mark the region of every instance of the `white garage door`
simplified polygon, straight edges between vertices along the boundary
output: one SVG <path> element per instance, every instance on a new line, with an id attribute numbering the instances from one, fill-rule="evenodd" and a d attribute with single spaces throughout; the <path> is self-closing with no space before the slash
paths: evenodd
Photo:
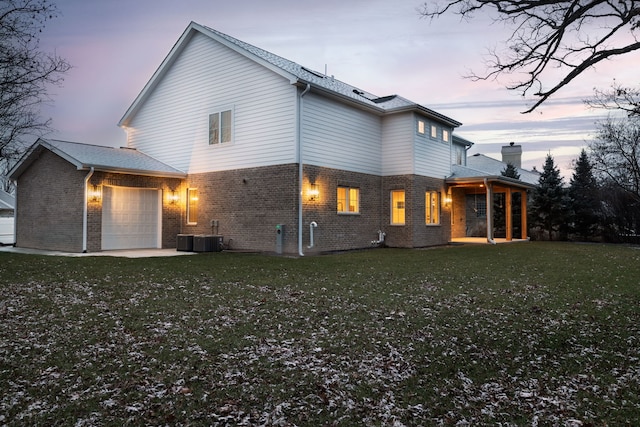
<path id="1" fill-rule="evenodd" d="M 103 192 L 102 239 L 102 250 L 150 248 L 161 248 L 161 204 L 160 190 L 120 187 L 114 187 L 104 186 Z"/>

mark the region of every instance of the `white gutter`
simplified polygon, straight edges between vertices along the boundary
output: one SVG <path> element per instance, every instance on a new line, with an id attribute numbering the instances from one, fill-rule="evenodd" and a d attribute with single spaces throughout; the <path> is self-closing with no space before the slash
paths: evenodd
<path id="1" fill-rule="evenodd" d="M 87 195 L 88 191 L 88 182 L 94 173 L 94 167 L 90 167 L 90 171 L 84 179 L 84 185 L 83 208 L 83 223 L 82 252 L 85 253 L 87 252 L 88 230 L 88 199 Z"/>
<path id="2" fill-rule="evenodd" d="M 487 238 L 487 242 L 495 246 L 496 242 L 493 237 L 493 193 L 492 189 L 489 185 L 489 182 L 487 178 L 484 178 L 484 183 L 486 190 L 486 206 Z"/>
<path id="3" fill-rule="evenodd" d="M 297 136 L 298 153 L 299 175 L 298 177 L 299 181 L 298 209 L 299 207 L 298 216 L 298 252 L 299 256 L 304 256 L 303 249 L 303 167 L 302 138 L 301 131 L 302 133 L 303 96 L 309 91 L 311 87 L 309 83 L 307 83 L 305 88 L 300 95 L 298 107 Z"/>

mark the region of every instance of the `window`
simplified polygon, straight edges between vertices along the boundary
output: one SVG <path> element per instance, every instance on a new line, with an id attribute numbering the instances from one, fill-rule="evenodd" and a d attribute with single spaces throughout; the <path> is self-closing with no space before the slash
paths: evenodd
<path id="1" fill-rule="evenodd" d="M 354 214 L 359 213 L 359 188 L 339 187 L 337 189 L 337 213 L 345 213 Z"/>
<path id="2" fill-rule="evenodd" d="M 442 137 L 443 141 L 448 142 L 449 140 L 449 131 L 445 129 L 443 129 L 442 132 Z"/>
<path id="3" fill-rule="evenodd" d="M 232 110 L 227 110 L 215 113 L 209 115 L 209 145 L 231 142 L 232 138 Z"/>
<path id="4" fill-rule="evenodd" d="M 431 125 L 431 138 L 437 138 L 437 127 L 435 125 Z"/>
<path id="5" fill-rule="evenodd" d="M 419 134 L 424 135 L 425 133 L 426 124 L 425 121 L 421 120 L 418 120 L 417 124 L 418 128 L 417 129 Z"/>
<path id="6" fill-rule="evenodd" d="M 197 224 L 197 214 L 198 194 L 198 190 L 194 188 L 187 188 L 187 224 Z"/>
<path id="7" fill-rule="evenodd" d="M 425 217 L 427 225 L 436 225 L 440 223 L 440 213 L 439 192 L 435 191 L 427 191 L 425 199 L 426 208 Z"/>
<path id="8" fill-rule="evenodd" d="M 459 147 L 457 148 L 456 149 L 456 164 L 458 165 L 462 165 L 463 151 L 463 149 Z"/>
<path id="9" fill-rule="evenodd" d="M 476 216 L 476 218 L 486 218 L 486 200 L 483 195 L 480 199 L 475 195 L 474 205 L 474 209 Z"/>
<path id="10" fill-rule="evenodd" d="M 405 190 L 395 190 L 391 192 L 391 225 L 405 225 Z"/>

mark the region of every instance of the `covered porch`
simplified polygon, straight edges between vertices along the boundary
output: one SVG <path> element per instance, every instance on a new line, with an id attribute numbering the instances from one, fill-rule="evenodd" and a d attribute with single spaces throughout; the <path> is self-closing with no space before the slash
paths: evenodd
<path id="1" fill-rule="evenodd" d="M 458 243 L 489 243 L 493 244 L 528 240 L 527 221 L 527 191 L 535 186 L 516 179 L 502 176 L 485 176 L 483 177 L 452 177 L 447 179 L 449 198 L 451 202 L 451 242 Z"/>

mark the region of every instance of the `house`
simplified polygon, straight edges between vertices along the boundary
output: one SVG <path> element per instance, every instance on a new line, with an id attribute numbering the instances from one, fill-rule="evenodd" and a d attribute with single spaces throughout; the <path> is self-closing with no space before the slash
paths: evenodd
<path id="1" fill-rule="evenodd" d="M 532 185 L 486 172 L 474 177 L 465 154 L 472 143 L 453 134 L 462 123 L 398 95 L 379 96 L 300 65 L 192 21 L 118 123 L 126 131 L 127 147 L 118 149 L 40 139 L 9 174 L 17 184 L 17 246 L 87 252 L 121 248 L 176 247 L 178 235 L 219 235 L 227 248 L 297 254 L 364 248 L 383 243 L 395 247 L 420 247 L 444 244 L 467 231 L 464 206 L 472 194 L 483 193 L 487 201 L 497 193 L 511 195 L 525 192 Z M 526 224 L 521 227 L 519 237 L 526 237 Z M 493 227 L 486 220 L 490 242 Z M 522 197 L 522 209 L 526 210 L 526 197 Z"/>
<path id="2" fill-rule="evenodd" d="M 0 189 L 0 245 L 12 244 L 14 241 L 14 218 L 15 200 L 14 196 Z"/>

